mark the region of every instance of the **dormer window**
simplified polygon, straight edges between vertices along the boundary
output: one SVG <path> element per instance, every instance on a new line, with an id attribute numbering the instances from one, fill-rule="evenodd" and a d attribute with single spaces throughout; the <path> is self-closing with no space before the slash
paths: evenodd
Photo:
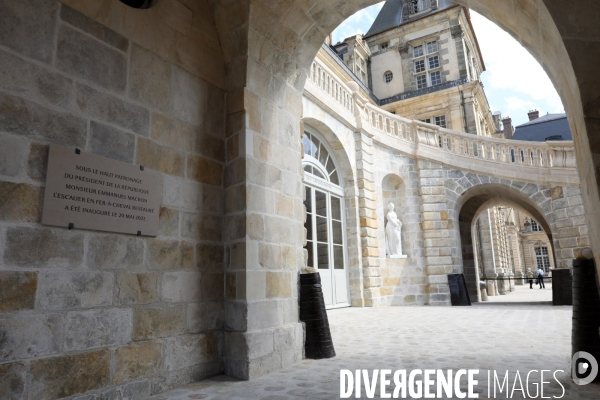
<path id="1" fill-rule="evenodd" d="M 380 50 L 384 50 L 388 48 L 389 46 L 389 42 L 384 42 L 386 43 L 382 43 L 380 46 Z"/>
<path id="2" fill-rule="evenodd" d="M 420 12 L 428 9 L 431 8 L 431 0 L 409 0 L 409 6 L 408 8 L 409 14 L 416 14 Z"/>

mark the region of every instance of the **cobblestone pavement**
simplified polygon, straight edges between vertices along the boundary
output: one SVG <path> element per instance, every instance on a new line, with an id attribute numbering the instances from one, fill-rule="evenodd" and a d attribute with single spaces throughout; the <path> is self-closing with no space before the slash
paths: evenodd
<path id="1" fill-rule="evenodd" d="M 533 289 L 529 289 L 529 284 L 525 285 L 515 285 L 515 290 L 505 295 L 488 296 L 488 302 L 499 303 L 510 303 L 533 302 L 545 302 L 552 303 L 552 285 L 547 278 L 545 284 L 545 289 L 539 289 L 539 286 L 533 285 Z"/>
<path id="2" fill-rule="evenodd" d="M 312 399 L 338 399 L 340 391 L 340 369 L 407 369 L 479 369 L 477 392 L 480 399 L 495 398 L 501 399 L 510 398 L 506 393 L 488 396 L 487 375 L 489 370 L 495 370 L 499 375 L 509 371 L 511 389 L 518 370 L 525 387 L 527 373 L 531 370 L 570 370 L 570 343 L 572 306 L 554 307 L 546 303 L 498 303 L 490 302 L 476 304 L 471 307 L 412 307 L 350 308 L 333 310 L 328 313 L 337 354 L 336 358 L 325 360 L 305 360 L 280 372 L 276 372 L 252 381 L 239 381 L 223 376 L 213 378 L 152 397 L 153 400 L 209 399 L 214 400 L 254 399 L 267 400 Z M 577 386 L 571 382 L 568 372 L 556 374 L 566 389 L 563 399 L 600 399 L 600 385 Z M 549 290 L 530 290 L 522 286 L 515 292 L 498 298 L 547 298 Z M 544 385 L 544 397 L 560 397 L 564 391 L 547 372 L 544 380 L 552 382 Z M 540 398 L 540 393 L 536 394 L 534 381 L 540 382 L 539 374 L 533 373 L 529 385 L 530 397 L 525 397 L 520 390 L 513 393 L 512 399 Z"/>

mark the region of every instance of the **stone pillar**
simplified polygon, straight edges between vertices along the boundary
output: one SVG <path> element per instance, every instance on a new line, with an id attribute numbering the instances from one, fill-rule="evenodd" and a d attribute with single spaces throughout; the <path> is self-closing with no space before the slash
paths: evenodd
<path id="1" fill-rule="evenodd" d="M 445 172 L 441 165 L 430 161 L 418 160 L 421 201 L 422 225 L 426 264 L 426 272 L 428 276 L 429 305 L 450 305 L 450 296 L 447 275 L 454 272 L 452 250 L 458 247 L 457 241 L 450 236 L 450 230 L 454 230 L 454 221 L 449 220 L 445 185 Z"/>
<path id="2" fill-rule="evenodd" d="M 380 300 L 380 289 L 382 281 L 380 274 L 380 256 L 378 235 L 377 200 L 374 178 L 373 153 L 373 138 L 364 132 L 355 133 L 357 169 L 357 183 L 359 195 L 359 212 L 364 291 L 364 306 L 371 307 L 379 306 Z"/>

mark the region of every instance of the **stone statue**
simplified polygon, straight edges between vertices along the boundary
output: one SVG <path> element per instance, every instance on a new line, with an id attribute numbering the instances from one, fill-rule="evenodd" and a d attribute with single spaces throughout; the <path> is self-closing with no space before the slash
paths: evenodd
<path id="1" fill-rule="evenodd" d="M 394 210 L 394 204 L 390 202 L 388 205 L 388 212 L 386 216 L 387 222 L 385 229 L 386 235 L 387 251 L 389 258 L 403 258 L 407 257 L 402 254 L 401 233 L 401 229 L 402 223 L 398 219 L 397 215 Z"/>

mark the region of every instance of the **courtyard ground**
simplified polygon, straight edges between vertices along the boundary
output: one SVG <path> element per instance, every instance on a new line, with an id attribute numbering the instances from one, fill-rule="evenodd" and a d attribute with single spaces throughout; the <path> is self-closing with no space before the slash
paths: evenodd
<path id="1" fill-rule="evenodd" d="M 552 382 L 544 385 L 543 397 L 570 399 L 600 399 L 600 385 L 576 386 L 570 379 L 571 328 L 572 306 L 551 306 L 551 288 L 549 284 L 545 290 L 518 285 L 515 291 L 507 295 L 492 297 L 490 302 L 474 304 L 470 307 L 407 307 L 351 308 L 332 310 L 328 312 L 337 357 L 325 360 L 304 360 L 284 370 L 250 381 L 241 381 L 219 376 L 151 397 L 152 400 L 174 400 L 193 399 L 224 400 L 247 399 L 274 400 L 309 399 L 338 399 L 340 392 L 340 369 L 374 369 L 409 370 L 420 369 L 479 369 L 479 383 L 476 389 L 480 399 L 495 398 L 501 399 L 510 398 L 505 391 L 494 396 L 492 388 L 488 397 L 487 370 L 494 370 L 503 377 L 508 369 L 511 389 L 518 370 L 524 386 L 529 370 L 552 370 L 543 379 Z M 534 383 L 539 386 L 540 374 L 532 373 L 529 385 L 529 396 L 524 397 L 521 391 L 514 391 L 512 399 L 541 398 Z M 557 370 L 564 370 L 556 375 L 565 391 L 551 376 Z M 375 398 L 380 398 L 378 388 Z M 363 387 L 362 398 L 366 398 Z"/>

